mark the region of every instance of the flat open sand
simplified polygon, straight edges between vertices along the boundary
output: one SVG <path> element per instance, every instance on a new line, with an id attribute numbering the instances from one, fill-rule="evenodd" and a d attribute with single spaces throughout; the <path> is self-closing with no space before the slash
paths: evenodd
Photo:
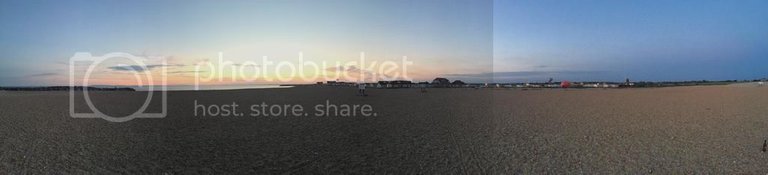
<path id="1" fill-rule="evenodd" d="M 287 89 L 226 90 L 218 91 L 175 91 L 168 94 L 168 117 L 160 119 L 137 119 L 115 124 L 102 119 L 78 119 L 69 117 L 69 92 L 0 92 L 0 172 L 5 173 L 166 173 L 179 174 L 202 173 L 293 173 L 480 174 L 604 173 L 615 174 L 667 174 L 671 173 L 768 174 L 768 152 L 761 151 L 764 140 L 768 139 L 768 87 L 738 86 L 685 87 L 630 89 L 551 89 L 531 90 L 509 89 L 431 89 L 426 93 L 420 93 L 418 89 L 369 89 L 367 97 L 356 96 L 354 88 L 328 87 L 298 87 Z M 202 104 L 225 104 L 235 102 L 241 105 L 239 111 L 247 111 L 250 104 L 299 104 L 309 108 L 327 101 L 337 104 L 370 104 L 378 116 L 330 117 L 303 116 L 263 117 L 211 117 L 195 116 L 194 100 Z M 111 114 L 130 114 L 145 100 L 146 92 L 92 92 L 91 97 L 101 110 Z M 77 98 L 78 109 L 83 109 L 82 99 Z M 158 110 L 158 105 L 152 105 L 149 110 Z"/>

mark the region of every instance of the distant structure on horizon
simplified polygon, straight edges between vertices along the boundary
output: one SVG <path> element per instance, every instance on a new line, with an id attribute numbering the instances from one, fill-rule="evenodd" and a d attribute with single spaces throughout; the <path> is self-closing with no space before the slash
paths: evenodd
<path id="1" fill-rule="evenodd" d="M 80 86 L 44 86 L 40 87 L 0 87 L 0 91 L 71 91 L 69 90 L 76 91 L 86 91 L 84 90 L 91 91 L 136 91 L 135 89 L 127 87 L 100 87 Z"/>
<path id="2" fill-rule="evenodd" d="M 467 84 L 464 82 L 460 80 L 456 80 L 452 82 L 451 85 L 453 87 L 465 87 Z"/>
<path id="3" fill-rule="evenodd" d="M 628 78 L 625 78 L 624 81 L 613 82 L 607 81 L 591 81 L 571 82 L 566 80 L 556 81 L 552 78 L 547 79 L 546 81 L 525 83 L 467 83 L 461 80 L 450 81 L 448 78 L 438 77 L 430 81 L 415 82 L 408 80 L 396 80 L 363 83 L 368 87 L 385 88 L 477 88 L 521 88 L 524 90 L 531 88 L 634 88 L 657 87 L 689 86 L 706 85 L 722 85 L 740 82 L 750 82 L 759 86 L 764 86 L 766 83 L 766 79 L 743 80 L 741 81 L 735 80 L 713 81 L 704 80 L 696 81 L 676 81 L 654 82 L 643 81 L 633 82 Z M 331 86 L 354 87 L 361 83 L 345 82 L 337 80 L 336 81 L 316 82 L 316 85 Z"/>
<path id="4" fill-rule="evenodd" d="M 415 87 L 414 83 L 412 81 L 402 80 L 396 80 L 392 81 L 378 81 L 378 85 L 375 87 L 384 88 L 406 88 Z"/>
<path id="5" fill-rule="evenodd" d="M 446 78 L 438 77 L 433 80 L 431 85 L 433 86 L 431 87 L 449 87 L 451 86 L 451 82 Z"/>
<path id="6" fill-rule="evenodd" d="M 452 83 L 448 78 L 437 77 L 432 82 L 426 81 L 419 82 L 417 83 L 407 80 L 380 81 L 373 83 L 365 83 L 368 87 L 385 88 L 415 88 L 417 87 L 422 88 L 426 88 L 430 87 L 435 88 L 460 88 L 471 87 L 471 84 L 465 82 L 461 80 L 454 80 Z M 315 85 L 330 86 L 335 86 L 352 87 L 357 85 L 360 83 L 346 82 L 340 81 L 336 81 L 316 82 Z"/>

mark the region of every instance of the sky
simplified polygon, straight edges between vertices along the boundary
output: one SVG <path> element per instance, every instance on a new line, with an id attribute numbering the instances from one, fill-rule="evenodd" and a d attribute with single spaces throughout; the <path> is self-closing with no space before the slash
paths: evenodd
<path id="1" fill-rule="evenodd" d="M 626 0 L 618 1 L 602 0 L 510 0 L 494 2 L 494 34 L 495 68 L 497 79 L 530 79 L 536 82 L 550 75 L 556 79 L 593 80 L 607 80 L 620 81 L 624 79 L 654 81 L 751 79 L 768 77 L 768 9 L 768 1 L 760 0 L 723 1 L 717 0 Z"/>
<path id="2" fill-rule="evenodd" d="M 145 1 L 7 0 L 0 2 L 0 86 L 65 85 L 69 83 L 71 59 L 78 53 L 86 52 L 96 57 L 118 52 L 149 58 L 143 61 L 145 68 L 122 57 L 90 67 L 79 63 L 74 65 L 75 79 L 80 83 L 88 69 L 94 68 L 88 78 L 91 84 L 131 85 L 137 83 L 135 77 L 139 75 L 159 80 L 161 70 L 168 79 L 167 84 L 199 84 L 200 77 L 224 77 L 225 81 L 204 79 L 207 84 L 244 84 L 308 83 L 327 80 L 366 81 L 407 78 L 416 81 L 426 81 L 438 76 L 474 82 L 540 82 L 549 79 L 579 81 L 622 81 L 626 78 L 640 81 L 754 79 L 768 76 L 768 10 L 768 1 L 670 1 L 522 0 L 478 1 L 474 0 L 372 1 L 335 0 L 309 1 L 296 0 L 280 1 Z M 320 64 L 314 71 L 295 73 L 294 69 L 279 69 L 278 63 L 298 64 L 300 60 Z M 221 69 L 207 67 L 227 62 L 233 63 Z M 271 66 L 262 61 L 265 56 L 274 62 Z M 217 62 L 220 55 L 225 62 Z"/>

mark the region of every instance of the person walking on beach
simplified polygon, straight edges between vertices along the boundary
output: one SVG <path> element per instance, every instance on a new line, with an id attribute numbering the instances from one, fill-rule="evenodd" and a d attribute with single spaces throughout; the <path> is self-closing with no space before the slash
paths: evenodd
<path id="1" fill-rule="evenodd" d="M 359 83 L 358 86 L 358 95 L 363 96 L 367 96 L 367 93 L 366 95 L 365 90 L 366 86 L 365 83 Z"/>

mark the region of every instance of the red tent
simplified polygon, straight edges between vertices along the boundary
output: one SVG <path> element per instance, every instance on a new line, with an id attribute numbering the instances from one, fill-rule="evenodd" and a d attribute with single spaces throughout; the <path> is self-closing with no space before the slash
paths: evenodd
<path id="1" fill-rule="evenodd" d="M 560 88 L 569 88 L 571 85 L 572 84 L 568 81 L 562 81 L 560 86 L 562 87 Z"/>

